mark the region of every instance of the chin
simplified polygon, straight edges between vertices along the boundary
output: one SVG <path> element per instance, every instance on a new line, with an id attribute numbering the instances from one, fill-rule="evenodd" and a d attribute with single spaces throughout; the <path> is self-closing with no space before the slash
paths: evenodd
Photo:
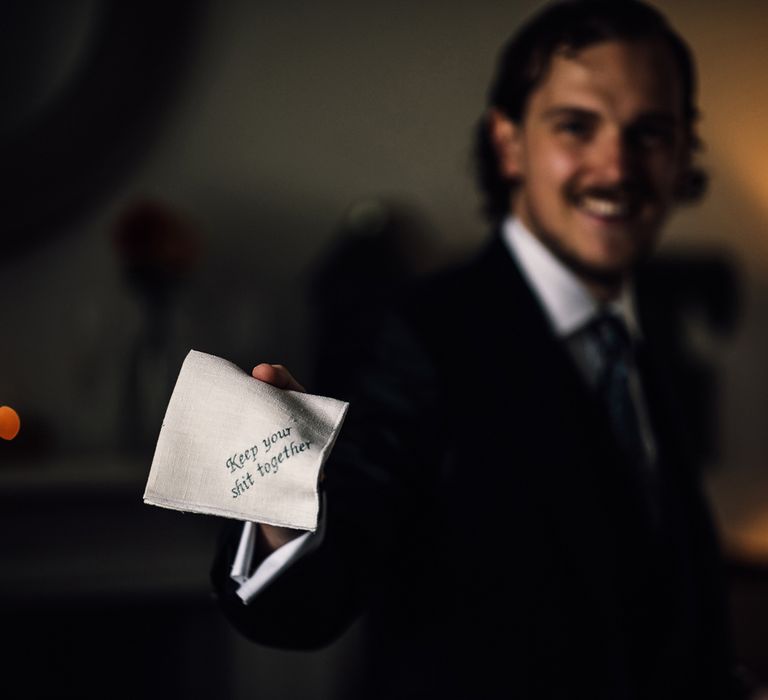
<path id="1" fill-rule="evenodd" d="M 647 257 L 634 249 L 630 251 L 614 252 L 610 254 L 582 254 L 559 251 L 558 256 L 564 264 L 581 278 L 598 284 L 614 286 L 618 285 L 630 275 L 641 259 Z"/>
<path id="2" fill-rule="evenodd" d="M 629 276 L 635 264 L 599 264 L 587 262 L 582 262 L 579 268 L 573 268 L 581 277 L 595 283 L 603 284 L 607 284 L 612 286 L 619 285 Z"/>
<path id="3" fill-rule="evenodd" d="M 585 247 L 579 256 L 584 266 L 592 268 L 604 274 L 628 274 L 642 261 L 648 258 L 653 250 L 656 237 L 648 235 L 646 231 L 639 232 L 630 230 L 623 230 L 600 236 L 591 242 L 595 245 Z"/>

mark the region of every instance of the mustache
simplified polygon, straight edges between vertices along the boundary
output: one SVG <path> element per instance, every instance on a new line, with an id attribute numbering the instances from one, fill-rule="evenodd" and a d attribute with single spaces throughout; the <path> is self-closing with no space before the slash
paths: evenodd
<path id="1" fill-rule="evenodd" d="M 610 185 L 593 185 L 586 187 L 580 187 L 576 185 L 569 186 L 566 190 L 566 194 L 572 202 L 576 202 L 586 197 L 590 197 L 600 199 L 605 199 L 611 201 L 623 201 L 627 200 L 634 201 L 644 198 L 649 198 L 653 196 L 652 189 L 646 185 L 638 181 L 634 181 Z"/>

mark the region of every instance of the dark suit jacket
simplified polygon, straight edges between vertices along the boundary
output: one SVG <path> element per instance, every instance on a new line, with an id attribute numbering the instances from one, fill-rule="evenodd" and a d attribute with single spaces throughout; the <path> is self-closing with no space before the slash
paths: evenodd
<path id="1" fill-rule="evenodd" d="M 362 610 L 368 611 L 370 641 L 368 687 L 359 697 L 427 698 L 727 698 L 727 650 L 717 550 L 709 516 L 682 441 L 670 380 L 675 368 L 665 367 L 664 336 L 673 321 L 639 278 L 639 313 L 647 342 L 641 350 L 641 372 L 660 453 L 662 525 L 650 526 L 630 470 L 607 428 L 607 419 L 547 321 L 499 236 L 473 262 L 419 285 L 396 306 L 359 366 L 346 425 L 326 468 L 327 530 L 323 543 L 283 573 L 247 607 L 235 598 L 227 573 L 233 542 L 221 551 L 213 576 L 224 610 L 241 631 L 260 643 L 296 648 L 319 646 L 337 637 Z"/>

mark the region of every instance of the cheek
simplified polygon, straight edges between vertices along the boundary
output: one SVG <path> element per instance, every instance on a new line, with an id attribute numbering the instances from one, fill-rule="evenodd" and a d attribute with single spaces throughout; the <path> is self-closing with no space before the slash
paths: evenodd
<path id="1" fill-rule="evenodd" d="M 673 164 L 660 171 L 657 182 L 660 182 L 661 198 L 668 206 L 672 204 L 676 194 L 680 189 L 682 177 L 682 171 Z"/>
<path id="2" fill-rule="evenodd" d="M 526 152 L 524 162 L 524 174 L 532 188 L 540 196 L 558 196 L 565 185 L 577 175 L 579 170 L 578 159 L 574 154 L 548 141 L 532 141 Z"/>
<path id="3" fill-rule="evenodd" d="M 648 161 L 646 171 L 657 192 L 662 199 L 672 199 L 679 186 L 683 171 L 685 170 L 685 165 L 682 157 L 678 156 L 671 156 L 663 154 L 659 154 Z"/>

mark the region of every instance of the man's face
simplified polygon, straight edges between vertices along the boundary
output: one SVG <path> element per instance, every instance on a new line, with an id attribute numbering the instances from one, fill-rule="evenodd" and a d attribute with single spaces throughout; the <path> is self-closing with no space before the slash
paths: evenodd
<path id="1" fill-rule="evenodd" d="M 667 48 L 646 42 L 607 41 L 587 47 L 574 55 L 556 54 L 542 83 L 530 94 L 522 123 L 515 124 L 499 113 L 492 114 L 491 126 L 502 175 L 520 182 L 513 196 L 512 210 L 526 226 L 587 283 L 615 285 L 652 247 L 672 205 L 689 150 L 682 112 L 681 88 L 675 64 Z"/>

